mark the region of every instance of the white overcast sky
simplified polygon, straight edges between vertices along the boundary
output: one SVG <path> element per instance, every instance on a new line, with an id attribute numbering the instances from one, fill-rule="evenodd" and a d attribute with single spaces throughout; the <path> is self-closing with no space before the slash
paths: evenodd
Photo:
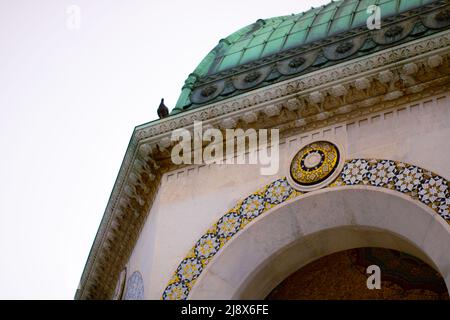
<path id="1" fill-rule="evenodd" d="M 90 0 L 78 1 L 52 0 L 0 0 L 0 299 L 72 299 L 134 127 L 156 119 L 156 110 L 163 96 L 170 109 L 175 104 L 185 79 L 220 39 L 259 19 L 302 12 L 330 1 L 326 0 L 227 0 L 221 1 L 187 0 Z M 66 10 L 71 4 L 81 8 L 81 29 L 73 30 L 66 27 L 68 16 Z"/>

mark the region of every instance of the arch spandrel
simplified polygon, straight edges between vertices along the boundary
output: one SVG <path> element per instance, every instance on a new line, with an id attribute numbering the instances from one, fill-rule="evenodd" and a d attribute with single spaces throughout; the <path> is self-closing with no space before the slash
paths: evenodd
<path id="1" fill-rule="evenodd" d="M 410 242 L 419 249 L 414 253 L 426 252 L 426 256 L 431 252 L 429 260 L 446 278 L 447 284 L 450 279 L 447 275 L 450 269 L 450 259 L 441 251 L 443 243 L 450 241 L 449 211 L 450 199 L 447 180 L 424 169 L 404 163 L 387 160 L 376 160 L 354 159 L 346 162 L 338 178 L 324 189 L 306 194 L 296 190 L 284 179 L 280 179 L 262 188 L 239 203 L 227 213 L 202 236 L 178 267 L 163 294 L 163 299 L 185 299 L 198 297 L 197 281 L 204 291 L 204 279 L 209 276 L 215 288 L 223 288 L 222 294 L 230 293 L 227 298 L 236 297 L 235 289 L 238 283 L 225 283 L 222 275 L 215 275 L 212 266 L 219 265 L 217 259 L 245 234 L 251 234 L 248 226 L 255 225 L 272 216 L 283 217 L 282 212 L 290 212 L 290 218 L 277 218 L 278 225 L 272 232 L 268 231 L 255 232 L 245 243 L 265 243 L 259 235 L 276 235 L 270 242 L 279 244 L 278 251 L 306 235 L 304 227 L 308 225 L 309 234 L 335 228 L 352 226 L 373 228 L 392 233 Z M 301 212 L 302 203 L 318 197 L 322 194 L 328 194 L 314 205 L 326 205 L 322 209 L 322 221 L 318 216 L 308 215 L 293 225 L 292 216 L 297 205 Z M 335 215 L 338 203 L 348 206 L 344 216 Z M 381 194 L 396 201 L 372 201 Z M 341 197 L 342 193 L 335 199 L 331 199 L 338 192 L 345 192 L 345 197 Z M 292 228 L 291 233 L 279 231 L 286 227 Z M 242 268 L 243 259 L 234 261 Z M 252 259 L 259 259 L 253 249 Z M 290 233 L 293 239 L 282 239 Z M 253 268 L 258 268 L 258 264 L 254 261 Z M 224 236 L 224 230 L 232 232 Z M 242 251 L 239 255 L 242 259 L 245 255 Z M 409 247 L 403 243 L 400 247 Z M 224 220 L 231 221 L 224 225 Z M 426 230 L 434 230 L 431 234 Z M 275 227 L 275 221 L 270 224 Z"/>

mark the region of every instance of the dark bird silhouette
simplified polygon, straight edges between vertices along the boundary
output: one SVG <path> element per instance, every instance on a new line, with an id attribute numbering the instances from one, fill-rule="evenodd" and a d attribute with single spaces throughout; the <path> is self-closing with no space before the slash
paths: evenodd
<path id="1" fill-rule="evenodd" d="M 161 102 L 157 111 L 157 113 L 160 119 L 162 119 L 168 116 L 169 116 L 169 109 L 167 107 L 164 103 L 164 99 L 161 99 Z"/>

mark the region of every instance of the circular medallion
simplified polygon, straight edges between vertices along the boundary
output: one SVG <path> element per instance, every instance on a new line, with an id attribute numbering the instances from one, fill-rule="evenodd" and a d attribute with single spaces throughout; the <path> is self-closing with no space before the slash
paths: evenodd
<path id="1" fill-rule="evenodd" d="M 320 187 L 334 176 L 341 162 L 339 149 L 335 144 L 325 141 L 318 141 L 309 144 L 302 148 L 294 157 L 291 163 L 290 170 L 290 177 L 296 187 L 301 190 L 308 191 L 317 187 Z"/>

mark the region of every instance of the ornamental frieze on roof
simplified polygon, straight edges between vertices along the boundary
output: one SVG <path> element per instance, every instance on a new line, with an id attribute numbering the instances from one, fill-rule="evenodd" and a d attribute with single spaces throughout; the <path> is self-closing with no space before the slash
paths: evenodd
<path id="1" fill-rule="evenodd" d="M 174 114 L 230 98 L 248 91 L 263 87 L 341 63 L 350 59 L 354 59 L 439 32 L 450 25 L 450 11 L 447 1 L 387 1 L 379 5 L 382 20 L 379 29 L 370 30 L 367 25 L 368 14 L 367 9 L 369 2 L 349 0 L 333 2 L 318 8 L 314 8 L 302 14 L 261 20 L 237 32 L 228 38 L 221 40 L 217 46 L 188 78 L 176 107 L 171 113 Z"/>

